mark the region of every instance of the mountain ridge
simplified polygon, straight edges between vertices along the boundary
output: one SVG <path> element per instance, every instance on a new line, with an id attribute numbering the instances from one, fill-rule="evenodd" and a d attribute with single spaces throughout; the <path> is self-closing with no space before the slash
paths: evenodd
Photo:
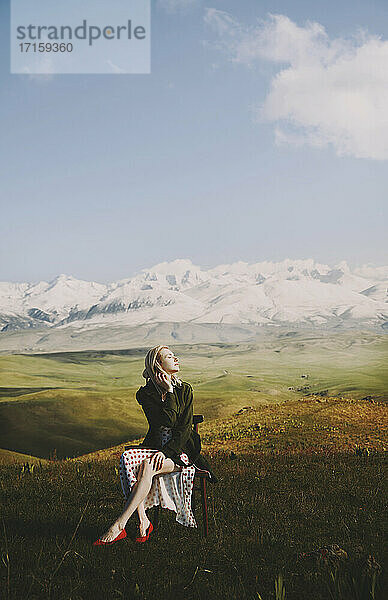
<path id="1" fill-rule="evenodd" d="M 388 328 L 388 298 L 387 293 L 388 267 L 375 267 L 368 265 L 351 269 L 344 260 L 333 266 L 318 263 L 313 259 L 285 260 L 277 262 L 265 261 L 251 264 L 241 261 L 206 269 L 193 264 L 190 259 L 177 259 L 145 268 L 133 276 L 106 284 L 81 280 L 62 273 L 49 282 L 22 283 L 0 282 L 0 331 L 5 332 L 35 328 L 54 329 L 70 327 L 91 328 L 108 325 L 134 327 L 146 324 L 169 323 L 248 325 L 252 326 L 293 324 L 317 327 L 360 326 L 368 328 Z"/>

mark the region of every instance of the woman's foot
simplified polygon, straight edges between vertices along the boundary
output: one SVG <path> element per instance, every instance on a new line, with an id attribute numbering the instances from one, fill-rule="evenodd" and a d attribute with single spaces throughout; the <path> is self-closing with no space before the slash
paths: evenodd
<path id="1" fill-rule="evenodd" d="M 135 542 L 139 543 L 143 543 L 147 541 L 148 541 L 149 538 L 151 533 L 153 530 L 153 526 L 151 522 L 150 522 L 145 534 L 145 535 L 138 537 L 135 540 Z"/>
<path id="2" fill-rule="evenodd" d="M 140 537 L 142 537 L 146 536 L 148 528 L 149 528 L 150 522 L 148 518 L 145 518 L 140 522 L 139 527 L 140 533 Z"/>
<path id="3" fill-rule="evenodd" d="M 124 527 L 117 523 L 115 523 L 93 544 L 95 545 L 108 544 L 118 540 L 119 539 L 123 539 L 126 537 L 126 533 Z"/>

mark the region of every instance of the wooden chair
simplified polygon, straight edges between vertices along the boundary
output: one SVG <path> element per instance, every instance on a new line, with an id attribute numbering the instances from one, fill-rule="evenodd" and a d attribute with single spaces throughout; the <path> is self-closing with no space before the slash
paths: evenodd
<path id="1" fill-rule="evenodd" d="M 207 488 L 206 484 L 207 476 L 207 472 L 196 468 L 191 499 L 192 510 L 195 512 L 196 503 L 195 496 L 196 491 L 199 491 L 201 495 L 202 513 L 203 527 L 202 525 L 203 536 L 208 536 L 208 517 L 207 494 L 206 495 Z M 155 530 L 158 528 L 159 524 L 160 511 L 160 507 L 158 504 L 154 509 L 153 525 Z M 204 415 L 193 415 L 193 428 L 198 434 L 199 423 L 204 422 Z M 141 447 L 135 445 L 133 446 L 125 446 L 125 450 L 128 450 Z"/>
<path id="2" fill-rule="evenodd" d="M 195 507 L 195 493 L 196 489 L 200 491 L 201 497 L 202 506 L 203 528 L 203 536 L 207 537 L 208 533 L 208 518 L 207 495 L 207 490 L 206 481 L 208 477 L 207 472 L 196 468 L 193 487 L 192 496 L 192 508 L 194 513 Z M 205 420 L 203 415 L 193 415 L 193 427 L 198 434 L 199 423 L 201 423 Z M 197 489 L 195 486 L 196 482 L 198 482 Z"/>

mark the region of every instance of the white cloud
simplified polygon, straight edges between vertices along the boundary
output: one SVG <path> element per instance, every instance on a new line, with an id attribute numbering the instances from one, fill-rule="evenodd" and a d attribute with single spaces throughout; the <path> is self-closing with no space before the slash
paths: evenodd
<path id="1" fill-rule="evenodd" d="M 228 13 L 214 9 L 206 9 L 205 22 L 217 33 L 218 39 L 214 45 L 228 55 L 230 61 L 253 67 L 258 60 L 267 60 L 279 66 L 278 71 L 272 80 L 264 102 L 256 111 L 255 119 L 275 122 L 275 141 L 279 144 L 309 145 L 317 147 L 332 146 L 338 155 L 388 160 L 388 41 L 361 31 L 349 39 L 339 38 L 330 39 L 324 27 L 320 23 L 308 22 L 303 26 L 299 26 L 284 15 L 269 15 L 268 19 L 260 22 L 254 27 L 244 27 Z"/>
<path id="2" fill-rule="evenodd" d="M 29 76 L 28 79 L 32 81 L 34 81 L 38 83 L 42 83 L 53 80 L 54 76 L 55 75 L 47 74 L 32 74 L 28 68 L 29 67 L 25 67 L 22 74 L 24 73 L 25 74 Z"/>
<path id="3" fill-rule="evenodd" d="M 53 63 L 52 57 L 41 55 L 36 63 L 33 70 L 28 66 L 24 66 L 22 70 L 24 74 L 28 75 L 30 80 L 35 81 L 39 83 L 43 83 L 47 81 L 51 81 L 54 77 L 55 73 L 55 69 Z"/>
<path id="4" fill-rule="evenodd" d="M 173 13 L 180 11 L 183 11 L 198 3 L 198 0 L 158 0 L 157 5 L 162 8 L 168 12 Z"/>
<path id="5" fill-rule="evenodd" d="M 243 33 L 243 30 L 238 21 L 227 12 L 212 8 L 207 8 L 205 11 L 204 20 L 206 24 L 211 26 L 215 30 L 218 35 L 222 35 L 226 34 L 234 37 L 238 34 L 240 37 Z"/>

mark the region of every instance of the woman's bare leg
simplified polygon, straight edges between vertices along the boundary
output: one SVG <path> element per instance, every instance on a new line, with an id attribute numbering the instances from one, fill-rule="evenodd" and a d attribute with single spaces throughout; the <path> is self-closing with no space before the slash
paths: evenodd
<path id="1" fill-rule="evenodd" d="M 166 458 L 161 469 L 155 470 L 147 459 L 144 460 L 139 471 L 138 480 L 134 486 L 121 514 L 106 532 L 100 539 L 105 542 L 111 541 L 124 529 L 129 518 L 146 498 L 152 486 L 152 478 L 156 475 L 170 473 L 176 470 L 182 470 L 176 466 L 172 459 Z"/>
<path id="2" fill-rule="evenodd" d="M 148 528 L 150 524 L 150 522 L 146 514 L 144 503 L 144 500 L 138 505 L 137 510 L 140 524 L 139 526 L 140 532 L 140 536 L 145 536 Z M 139 470 L 138 479 L 141 477 L 144 465 L 144 461 L 141 465 Z"/>
<path id="3" fill-rule="evenodd" d="M 137 508 L 137 510 L 139 518 L 140 525 L 139 526 L 140 532 L 140 536 L 145 536 L 148 528 L 150 524 L 150 522 L 147 516 L 144 505 L 144 501 L 142 501 Z"/>

